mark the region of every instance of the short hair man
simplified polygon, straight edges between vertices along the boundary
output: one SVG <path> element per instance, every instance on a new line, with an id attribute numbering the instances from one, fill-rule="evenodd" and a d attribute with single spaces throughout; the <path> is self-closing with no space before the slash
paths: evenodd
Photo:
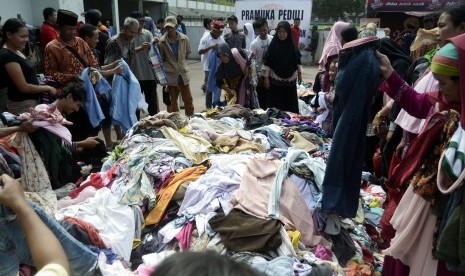
<path id="1" fill-rule="evenodd" d="M 232 31 L 224 35 L 224 39 L 226 43 L 230 46 L 231 49 L 236 48 L 240 50 L 241 49 L 245 49 L 246 47 L 246 36 L 238 30 L 238 19 L 235 15 L 231 15 L 233 16 L 228 17 L 227 22 L 231 30 Z"/>
<path id="2" fill-rule="evenodd" d="M 58 33 L 55 28 L 56 26 L 57 17 L 57 13 L 55 9 L 50 7 L 46 7 L 43 11 L 44 22 L 40 29 L 41 43 L 42 49 L 45 50 L 46 45 L 51 41 L 57 38 L 58 37 Z"/>
<path id="3" fill-rule="evenodd" d="M 294 20 L 293 24 L 291 27 L 291 33 L 293 34 L 294 42 L 295 40 L 295 44 L 298 48 L 299 42 L 301 31 L 300 26 L 301 20 L 299 17 L 295 17 Z"/>

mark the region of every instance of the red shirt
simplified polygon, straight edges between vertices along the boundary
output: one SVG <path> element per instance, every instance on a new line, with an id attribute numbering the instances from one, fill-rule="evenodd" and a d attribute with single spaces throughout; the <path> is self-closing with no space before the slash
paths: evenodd
<path id="1" fill-rule="evenodd" d="M 45 48 L 48 43 L 58 37 L 58 34 L 54 27 L 49 24 L 50 23 L 44 22 L 40 29 L 41 43 L 42 48 L 45 52 Z"/>
<path id="2" fill-rule="evenodd" d="M 300 28 L 296 27 L 293 24 L 291 27 L 291 31 L 293 35 L 296 45 L 297 46 L 298 46 L 300 35 Z"/>

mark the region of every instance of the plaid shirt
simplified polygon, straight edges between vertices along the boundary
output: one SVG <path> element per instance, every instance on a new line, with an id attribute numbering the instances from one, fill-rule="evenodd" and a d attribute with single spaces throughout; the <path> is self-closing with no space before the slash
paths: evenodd
<path id="1" fill-rule="evenodd" d="M 129 42 L 123 38 L 121 34 L 119 34 L 109 39 L 107 45 L 105 49 L 105 64 L 110 64 L 122 58 L 131 66 L 134 59 L 135 51 L 135 47 L 133 41 Z"/>

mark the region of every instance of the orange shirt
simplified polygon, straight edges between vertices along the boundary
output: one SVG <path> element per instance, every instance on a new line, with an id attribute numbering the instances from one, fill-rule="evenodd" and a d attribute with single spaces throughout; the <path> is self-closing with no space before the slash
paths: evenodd
<path id="1" fill-rule="evenodd" d="M 65 85 L 73 80 L 75 74 L 79 74 L 87 67 L 93 67 L 98 68 L 99 64 L 97 59 L 86 42 L 80 38 L 76 37 L 73 41 L 66 43 L 59 37 L 58 38 L 50 42 L 45 49 L 45 73 L 50 76 L 61 85 L 65 86 Z M 85 66 L 75 56 L 71 51 L 66 48 L 66 45 L 74 49 L 85 63 Z"/>

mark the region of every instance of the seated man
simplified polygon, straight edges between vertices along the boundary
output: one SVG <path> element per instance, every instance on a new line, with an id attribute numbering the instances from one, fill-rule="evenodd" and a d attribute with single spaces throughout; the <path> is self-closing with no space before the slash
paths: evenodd
<path id="1" fill-rule="evenodd" d="M 30 138 L 42 159 L 49 175 L 50 181 L 54 190 L 59 188 L 71 182 L 76 182 L 81 175 L 80 168 L 77 164 L 77 161 L 83 161 L 90 164 L 95 153 L 101 153 L 94 159 L 99 162 L 106 154 L 105 147 L 102 141 L 95 137 L 89 137 L 82 141 L 75 142 L 71 142 L 72 138 L 68 130 L 57 122 L 56 127 L 59 131 L 51 130 L 47 128 L 39 128 L 34 132 L 29 134 Z M 55 102 L 51 103 L 49 107 L 56 107 L 54 114 L 55 117 L 68 115 L 78 111 L 85 100 L 86 93 L 83 87 L 78 84 L 70 84 L 65 86 Z M 48 107 L 38 106 L 35 110 L 42 109 Z M 94 150 L 98 146 L 104 150 Z M 35 116 L 31 116 L 33 120 Z M 91 151 L 85 149 L 93 149 Z"/>

